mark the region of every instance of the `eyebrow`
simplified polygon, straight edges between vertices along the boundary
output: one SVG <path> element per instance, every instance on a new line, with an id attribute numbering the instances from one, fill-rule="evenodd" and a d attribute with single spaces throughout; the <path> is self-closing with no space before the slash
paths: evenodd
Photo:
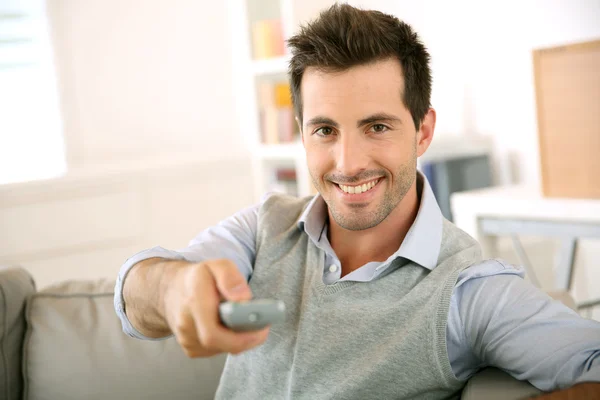
<path id="1" fill-rule="evenodd" d="M 376 113 L 360 120 L 357 123 L 357 127 L 361 127 L 367 125 L 377 122 L 397 122 L 402 123 L 401 119 L 391 114 L 383 113 Z M 321 116 L 317 116 L 307 121 L 306 125 L 310 127 L 310 126 L 321 125 L 328 125 L 339 129 L 339 124 L 332 119 L 327 117 Z"/>
<path id="2" fill-rule="evenodd" d="M 367 125 L 377 122 L 396 122 L 400 123 L 402 122 L 400 118 L 391 114 L 383 113 L 376 113 L 358 121 L 357 123 L 357 127 L 361 127 Z"/>
<path id="3" fill-rule="evenodd" d="M 327 125 L 332 126 L 336 128 L 339 128 L 339 124 L 330 118 L 322 116 L 317 116 L 307 121 L 306 125 L 310 127 L 310 126 L 321 125 Z"/>

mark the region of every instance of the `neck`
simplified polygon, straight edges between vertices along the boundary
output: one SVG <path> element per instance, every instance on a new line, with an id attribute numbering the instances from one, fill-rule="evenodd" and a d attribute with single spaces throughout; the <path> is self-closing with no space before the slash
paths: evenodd
<path id="1" fill-rule="evenodd" d="M 328 232 L 329 240 L 333 249 L 340 260 L 342 265 L 342 274 L 346 275 L 356 269 L 369 262 L 376 261 L 384 261 L 398 250 L 415 219 L 418 212 L 420 202 L 417 187 L 417 179 L 413 184 L 405 196 L 395 209 L 379 224 L 366 230 L 354 231 L 345 229 L 336 224 L 331 217 Z"/>

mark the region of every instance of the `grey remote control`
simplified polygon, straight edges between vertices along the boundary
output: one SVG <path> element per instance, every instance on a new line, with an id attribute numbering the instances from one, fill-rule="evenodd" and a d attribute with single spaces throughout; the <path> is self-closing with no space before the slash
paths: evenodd
<path id="1" fill-rule="evenodd" d="M 219 313 L 222 323 L 226 326 L 235 331 L 241 332 L 259 330 L 269 325 L 285 321 L 285 306 L 282 300 L 262 299 L 257 300 L 252 300 L 244 302 L 224 302 L 219 305 Z"/>

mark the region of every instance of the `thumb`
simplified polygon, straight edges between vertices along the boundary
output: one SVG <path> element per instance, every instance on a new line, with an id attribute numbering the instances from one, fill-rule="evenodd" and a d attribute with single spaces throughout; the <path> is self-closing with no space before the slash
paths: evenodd
<path id="1" fill-rule="evenodd" d="M 252 299 L 252 294 L 246 279 L 233 262 L 229 260 L 215 260 L 208 263 L 208 268 L 214 278 L 218 291 L 225 300 L 238 302 Z"/>

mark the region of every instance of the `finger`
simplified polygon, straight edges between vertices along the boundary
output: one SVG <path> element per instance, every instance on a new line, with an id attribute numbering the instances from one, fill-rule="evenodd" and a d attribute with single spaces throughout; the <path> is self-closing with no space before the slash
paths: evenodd
<path id="1" fill-rule="evenodd" d="M 192 315 L 184 311 L 178 314 L 175 319 L 172 330 L 177 341 L 185 354 L 190 358 L 201 357 L 208 357 L 217 354 L 217 351 L 213 351 L 203 348 L 200 342 Z"/>
<path id="2" fill-rule="evenodd" d="M 229 260 L 222 259 L 220 260 L 213 260 L 206 263 L 206 265 L 214 279 L 219 292 L 225 300 L 239 302 L 249 300 L 253 297 L 250 288 L 246 279 L 236 266 L 236 264 Z"/>
<path id="3" fill-rule="evenodd" d="M 206 349 L 232 353 L 236 354 L 240 352 L 256 346 L 260 344 L 266 340 L 268 333 L 268 328 L 257 332 L 235 332 L 225 327 L 221 322 L 218 313 L 218 309 L 220 301 L 216 280 L 211 273 L 212 269 L 204 269 L 202 278 L 199 283 L 198 292 L 203 294 L 201 296 L 197 296 L 190 310 L 194 320 L 200 343 Z"/>

